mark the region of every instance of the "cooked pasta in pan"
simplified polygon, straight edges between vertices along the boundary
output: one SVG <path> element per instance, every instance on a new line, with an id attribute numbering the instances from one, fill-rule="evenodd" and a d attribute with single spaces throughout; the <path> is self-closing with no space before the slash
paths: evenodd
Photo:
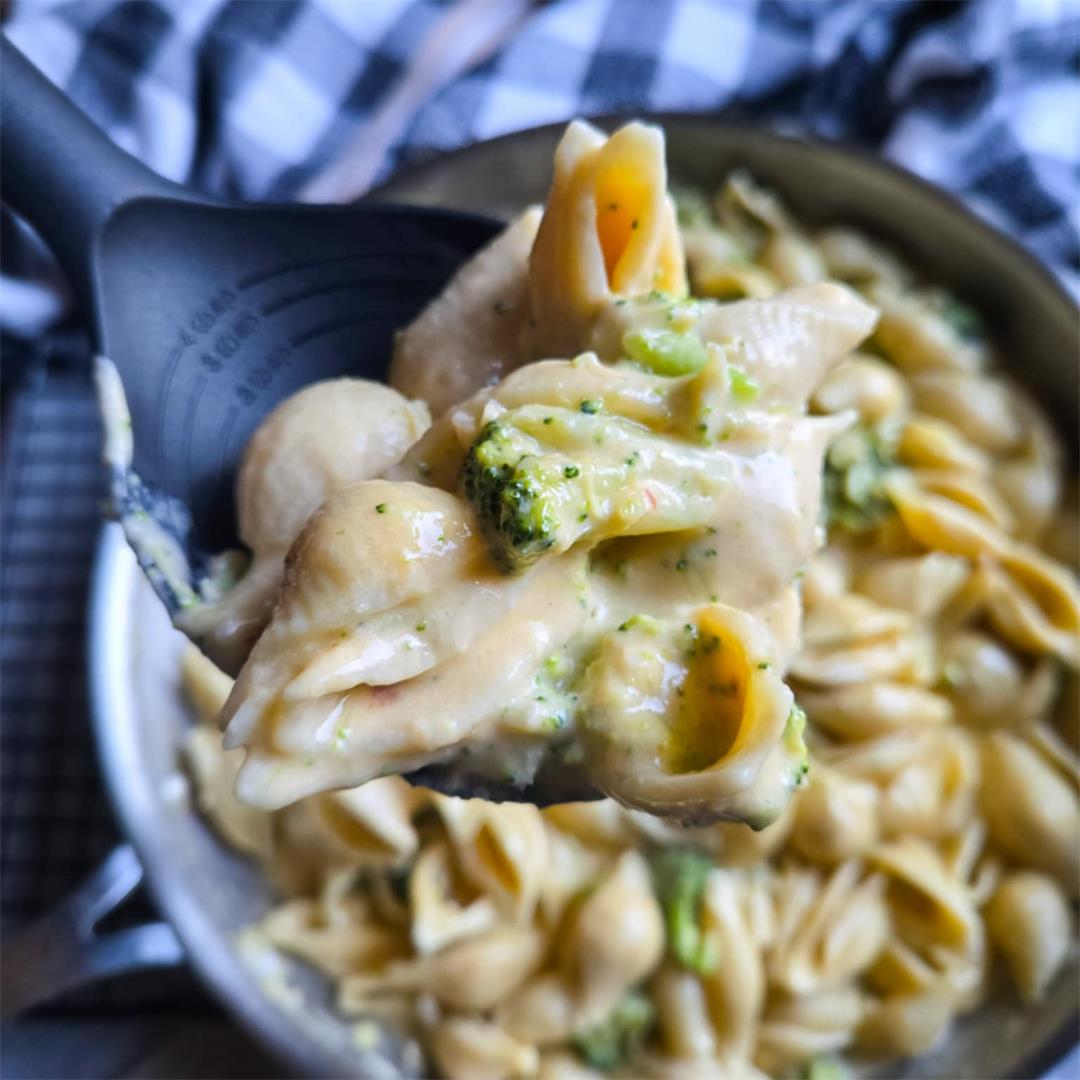
<path id="1" fill-rule="evenodd" d="M 453 1078 L 846 1076 L 851 1058 L 893 1059 L 927 1052 L 990 993 L 995 965 L 1025 1002 L 1038 1002 L 1073 949 L 1080 868 L 1077 684 L 1080 618 L 1075 565 L 1060 563 L 1076 524 L 1057 439 L 1037 407 L 1004 373 L 976 312 L 919 277 L 877 241 L 842 226 L 811 232 L 747 175 L 731 175 L 714 199 L 690 191 L 668 200 L 659 133 L 636 124 L 609 139 L 575 124 L 560 147 L 550 206 L 516 221 L 400 339 L 395 384 L 432 410 L 395 397 L 386 424 L 412 425 L 414 443 L 323 472 L 325 506 L 297 531 L 276 609 L 235 685 L 192 650 L 184 679 L 199 718 L 186 751 L 199 806 L 230 844 L 263 864 L 283 898 L 256 931 L 265 941 L 327 973 L 346 1017 L 385 1019 L 416 1036 L 439 1074 Z M 505 743 L 497 766 L 528 770 L 553 745 L 613 798 L 549 807 L 454 800 L 390 776 L 447 749 L 446 718 L 459 739 Z M 497 469 L 532 454 L 561 484 L 549 534 L 473 525 L 489 498 L 485 463 L 464 487 L 459 480 L 487 452 Z M 586 479 L 592 502 L 583 522 L 573 501 Z M 215 725 L 222 707 L 230 723 L 227 750 Z M 422 362 L 442 338 L 446 363 Z M 636 454 L 633 473 L 612 469 Z"/>

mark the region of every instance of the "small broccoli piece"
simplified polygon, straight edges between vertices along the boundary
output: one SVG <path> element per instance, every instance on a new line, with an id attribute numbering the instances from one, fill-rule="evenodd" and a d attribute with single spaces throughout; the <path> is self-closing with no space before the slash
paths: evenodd
<path id="1" fill-rule="evenodd" d="M 984 335 L 984 329 L 981 317 L 974 308 L 952 297 L 947 297 L 942 302 L 939 310 L 941 315 L 959 336 L 967 341 L 979 341 Z"/>
<path id="2" fill-rule="evenodd" d="M 860 424 L 838 437 L 828 451 L 825 462 L 824 495 L 828 525 L 841 527 L 855 533 L 866 532 L 878 524 L 892 512 L 892 504 L 884 490 L 883 479 L 895 463 L 895 446 L 879 431 Z"/>
<path id="3" fill-rule="evenodd" d="M 675 203 L 678 221 L 681 226 L 688 228 L 703 228 L 716 225 L 708 198 L 701 189 L 693 187 L 672 187 L 672 193 Z"/>
<path id="4" fill-rule="evenodd" d="M 664 913 L 669 953 L 679 965 L 698 974 L 705 975 L 715 970 L 720 961 L 715 941 L 707 937 L 702 928 L 702 908 L 708 875 L 714 867 L 712 860 L 702 853 L 687 849 L 662 851 L 652 861 L 654 887 Z"/>
<path id="5" fill-rule="evenodd" d="M 629 358 L 647 369 L 664 376 L 681 376 L 699 371 L 708 362 L 708 353 L 700 339 L 689 333 L 682 333 L 668 329 L 643 329 L 628 331 L 622 339 L 623 348 Z"/>
<path id="6" fill-rule="evenodd" d="M 589 1066 L 604 1073 L 629 1063 L 641 1049 L 654 1023 L 655 1015 L 650 1001 L 641 992 L 631 991 L 623 997 L 604 1021 L 575 1035 L 573 1040 L 576 1050 Z"/>
<path id="7" fill-rule="evenodd" d="M 741 404 L 748 404 L 756 400 L 760 392 L 759 384 L 743 370 L 735 365 L 728 365 L 728 374 L 732 397 Z"/>
<path id="8" fill-rule="evenodd" d="M 797 789 L 804 784 L 809 772 L 809 755 L 804 736 L 807 720 L 806 712 L 796 703 L 789 713 L 782 738 L 786 749 L 791 753 L 794 759 L 794 767 L 792 777 L 792 786 Z"/>
<path id="9" fill-rule="evenodd" d="M 821 1056 L 811 1059 L 806 1068 L 805 1075 L 806 1080 L 853 1080 L 854 1073 L 845 1063 L 834 1057 Z"/>

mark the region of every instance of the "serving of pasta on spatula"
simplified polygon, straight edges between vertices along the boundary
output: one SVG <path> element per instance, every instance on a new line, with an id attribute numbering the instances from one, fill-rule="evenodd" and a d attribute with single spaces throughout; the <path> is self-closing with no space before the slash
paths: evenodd
<path id="1" fill-rule="evenodd" d="M 223 712 L 227 746 L 247 749 L 237 783 L 241 800 L 268 809 L 391 774 L 453 775 L 455 792 L 488 792 L 553 801 L 595 793 L 688 824 L 729 818 L 762 827 L 776 818 L 807 771 L 802 716 L 783 678 L 799 641 L 798 577 L 819 543 L 822 461 L 828 445 L 856 415 L 807 416 L 807 400 L 821 382 L 875 328 L 876 310 L 844 285 L 820 283 L 734 303 L 691 298 L 659 129 L 633 122 L 609 137 L 581 122 L 570 125 L 556 153 L 553 185 L 544 211 L 529 209 L 461 270 L 443 293 L 399 337 L 389 389 L 360 382 L 329 391 L 328 421 L 299 401 L 327 391 L 309 387 L 265 421 L 274 445 L 294 448 L 285 458 L 258 432 L 242 472 L 238 502 L 252 521 L 305 523 L 256 584 L 260 605 L 239 585 L 245 617 L 221 620 L 251 635 L 253 610 L 265 620 Z M 426 406 L 435 421 L 406 451 L 402 431 L 415 432 Z M 360 441 L 340 417 L 350 407 L 366 429 Z M 388 447 L 405 451 L 388 464 Z"/>

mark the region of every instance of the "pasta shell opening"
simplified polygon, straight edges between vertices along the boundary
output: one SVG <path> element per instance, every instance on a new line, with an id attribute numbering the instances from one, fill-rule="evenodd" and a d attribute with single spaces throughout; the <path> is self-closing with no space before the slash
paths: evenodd
<path id="1" fill-rule="evenodd" d="M 752 735 L 756 713 L 762 705 L 751 675 L 751 665 L 741 641 L 715 612 L 707 608 L 697 623 L 697 640 L 684 683 L 673 710 L 664 757 L 665 769 L 674 774 L 697 772 L 717 765 L 730 755 L 736 755 Z"/>

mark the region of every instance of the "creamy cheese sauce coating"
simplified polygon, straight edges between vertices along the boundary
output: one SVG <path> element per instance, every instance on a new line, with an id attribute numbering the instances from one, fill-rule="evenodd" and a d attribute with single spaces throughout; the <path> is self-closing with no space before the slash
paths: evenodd
<path id="1" fill-rule="evenodd" d="M 793 583 L 820 540 L 821 464 L 826 447 L 856 416 L 807 417 L 807 398 L 827 373 L 875 328 L 876 311 L 845 286 L 818 282 L 770 299 L 728 304 L 690 297 L 658 129 L 632 123 L 609 138 L 575 123 L 558 150 L 552 191 L 542 216 L 526 215 L 470 262 L 400 340 L 394 372 L 413 392 L 429 393 L 440 418 L 395 464 L 400 439 L 381 436 L 373 406 L 355 419 L 385 451 L 358 449 L 346 399 L 335 399 L 333 421 L 322 426 L 318 407 L 283 406 L 255 438 L 241 477 L 242 527 L 257 556 L 271 550 L 278 569 L 286 539 L 296 535 L 270 622 L 249 655 L 223 715 L 229 745 L 247 748 L 237 790 L 245 801 L 267 808 L 441 761 L 512 784 L 528 784 L 541 766 L 582 774 L 587 784 L 629 805 L 688 823 L 728 818 L 764 826 L 777 815 L 805 774 L 805 746 L 791 731 L 796 709 L 783 679 L 799 620 Z M 626 681 L 629 622 L 652 620 L 663 691 Z M 386 422 L 395 436 L 411 406 L 388 404 Z M 469 385 L 466 368 L 474 373 L 474 395 L 446 408 L 446 394 Z M 641 735 L 641 692 L 652 702 L 648 737 Z M 546 671 L 561 656 L 570 666 L 550 688 Z M 381 460 L 383 478 L 347 483 L 373 470 Z M 546 707 L 545 688 L 558 695 L 558 709 Z M 698 635 L 719 654 L 705 659 Z M 651 651 L 639 641 L 635 661 Z M 262 558 L 249 579 L 261 581 Z"/>

